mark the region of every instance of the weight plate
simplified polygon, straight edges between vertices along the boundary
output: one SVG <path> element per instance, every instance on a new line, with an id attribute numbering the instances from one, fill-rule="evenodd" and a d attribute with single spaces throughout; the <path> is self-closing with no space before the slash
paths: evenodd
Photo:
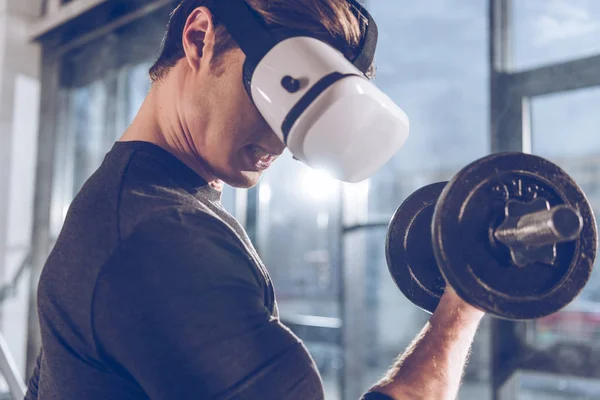
<path id="1" fill-rule="evenodd" d="M 570 303 L 581 291 L 590 277 L 597 250 L 597 228 L 592 208 L 582 190 L 560 167 L 540 157 L 518 153 L 504 153 L 488 156 L 472 163 L 459 172 L 444 189 L 436 206 L 432 225 L 433 247 L 436 259 L 443 276 L 464 300 L 498 317 L 509 319 L 535 319 L 554 313 Z M 527 202 L 543 197 L 553 207 L 564 203 L 576 208 L 583 217 L 584 229 L 575 241 L 556 244 L 556 259 L 553 265 L 536 262 L 523 267 L 512 265 L 508 249 L 494 239 L 493 233 L 503 220 L 505 204 L 511 199 Z"/>
<path id="2" fill-rule="evenodd" d="M 393 216 L 388 228 L 386 240 L 386 259 L 390 273 L 397 286 L 410 301 L 422 309 L 430 313 L 434 311 L 445 288 L 445 281 L 437 266 L 432 247 L 431 232 L 431 226 L 435 204 L 447 182 L 441 182 L 426 186 L 418 190 L 408 197 L 397 210 Z"/>

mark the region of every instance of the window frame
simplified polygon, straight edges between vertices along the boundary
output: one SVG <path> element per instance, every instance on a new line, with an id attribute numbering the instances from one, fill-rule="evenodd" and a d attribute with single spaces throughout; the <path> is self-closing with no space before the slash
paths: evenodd
<path id="1" fill-rule="evenodd" d="M 515 72 L 511 62 L 511 45 L 513 41 L 512 0 L 489 0 L 491 113 L 492 153 L 513 151 L 531 153 L 532 147 L 530 108 L 530 101 L 532 97 L 571 91 L 600 85 L 600 55 L 571 60 Z M 505 400 L 517 398 L 519 388 L 516 379 L 518 371 L 540 372 L 565 376 L 600 379 L 600 373 L 590 373 L 590 371 L 600 371 L 600 360 L 596 360 L 598 367 L 589 369 L 589 365 L 567 369 L 554 367 L 558 365 L 573 365 L 567 360 L 561 360 L 562 352 L 555 356 L 556 363 L 542 363 L 536 362 L 544 352 L 527 345 L 528 327 L 525 322 L 517 322 L 494 319 L 492 325 L 492 387 L 494 400 Z M 566 345 L 572 351 L 583 352 L 590 351 L 592 346 Z"/>
<path id="2" fill-rule="evenodd" d="M 58 106 L 59 78 L 62 69 L 61 56 L 68 51 L 145 16 L 161 7 L 178 4 L 176 0 L 154 0 L 144 4 L 135 2 L 128 8 L 115 12 L 115 4 L 106 0 L 73 0 L 61 6 L 48 8 L 45 15 L 30 28 L 30 38 L 42 44 L 41 102 L 35 208 L 34 213 L 32 273 L 27 368 L 29 376 L 41 344 L 35 298 L 38 277 L 55 238 L 51 235 L 51 222 L 53 218 L 53 191 L 62 184 L 54 172 L 56 162 L 60 157 L 56 150 L 56 141 L 60 140 L 59 129 L 61 111 Z M 531 97 L 591 87 L 600 85 L 600 55 L 514 72 L 511 65 L 512 19 L 512 0 L 488 0 L 488 24 L 490 87 L 490 118 L 491 152 L 518 151 L 531 152 L 531 133 L 529 102 Z M 342 310 L 342 319 L 321 324 L 315 322 L 287 321 L 293 329 L 314 340 L 342 347 L 345 360 L 339 378 L 344 400 L 353 398 L 365 355 L 363 347 L 350 344 L 365 343 L 361 324 L 366 313 L 363 289 L 364 264 L 348 268 L 348 260 L 344 255 L 347 248 L 346 238 L 386 227 L 389 221 L 359 222 L 367 220 L 345 208 L 341 199 L 343 213 L 339 230 L 341 237 L 339 250 L 341 290 L 339 299 Z M 496 400 L 515 399 L 519 389 L 514 375 L 520 370 L 550 373 L 580 377 L 590 377 L 589 370 L 556 371 L 549 365 L 533 365 L 527 361 L 540 352 L 524 344 L 527 331 L 522 323 L 493 319 L 491 343 L 492 397 Z M 257 189 L 236 191 L 236 206 L 251 238 L 256 239 L 258 212 Z M 66 34 L 72 26 L 86 20 L 92 22 L 88 31 L 82 32 L 76 39 L 65 41 Z M 102 19 L 91 15 L 95 11 L 99 11 Z M 592 377 L 600 380 L 600 373 Z"/>

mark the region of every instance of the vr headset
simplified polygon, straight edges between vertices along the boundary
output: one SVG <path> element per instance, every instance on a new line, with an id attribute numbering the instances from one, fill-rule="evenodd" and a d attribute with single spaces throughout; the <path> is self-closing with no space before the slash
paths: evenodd
<path id="1" fill-rule="evenodd" d="M 366 74 L 373 61 L 378 34 L 377 27 L 371 15 L 355 0 L 348 0 L 352 10 L 361 22 L 366 21 L 366 33 L 353 59 L 349 60 L 338 50 L 307 32 L 287 32 L 283 37 L 270 30 L 260 16 L 243 0 L 218 0 L 213 2 L 212 12 L 225 26 L 246 56 L 243 79 L 248 94 L 263 117 L 296 159 L 313 168 L 324 169 L 341 181 L 358 182 L 368 178 L 384 165 L 403 146 L 409 135 L 409 121 L 407 115 L 392 100 L 368 80 Z"/>

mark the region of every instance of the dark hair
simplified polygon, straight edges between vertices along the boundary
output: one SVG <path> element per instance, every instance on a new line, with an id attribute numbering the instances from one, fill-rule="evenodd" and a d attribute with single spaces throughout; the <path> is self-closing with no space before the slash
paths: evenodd
<path id="1" fill-rule="evenodd" d="M 309 32 L 313 35 L 327 42 L 348 56 L 359 46 L 365 31 L 364 27 L 365 21 L 359 21 L 350 8 L 348 0 L 244 0 L 260 14 L 270 28 L 284 27 L 293 30 Z M 210 9 L 214 1 L 228 1 L 226 0 L 182 0 L 171 14 L 163 40 L 159 57 L 149 71 L 151 81 L 156 82 L 164 78 L 170 69 L 185 55 L 182 42 L 183 30 L 189 16 L 196 8 L 204 6 Z M 237 47 L 237 45 L 224 26 L 217 20 L 212 20 L 215 27 L 215 42 L 214 53 L 215 59 L 228 51 Z M 372 75 L 374 71 L 373 65 L 367 75 Z"/>

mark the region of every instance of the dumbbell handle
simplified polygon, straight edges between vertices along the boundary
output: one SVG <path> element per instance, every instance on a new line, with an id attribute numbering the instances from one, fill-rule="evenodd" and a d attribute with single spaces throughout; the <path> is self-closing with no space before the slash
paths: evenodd
<path id="1" fill-rule="evenodd" d="M 564 242 L 572 241 L 578 237 L 583 227 L 583 221 L 581 216 L 577 210 L 567 205 L 560 205 L 547 210 L 535 212 L 521 216 L 513 227 L 497 228 L 494 233 L 495 238 L 501 242 L 511 247 L 515 245 L 521 247 L 536 247 Z"/>

